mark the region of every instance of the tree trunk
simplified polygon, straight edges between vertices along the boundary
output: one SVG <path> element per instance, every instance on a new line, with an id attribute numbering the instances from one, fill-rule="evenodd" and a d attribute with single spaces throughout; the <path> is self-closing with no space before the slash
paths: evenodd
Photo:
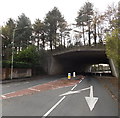
<path id="1" fill-rule="evenodd" d="M 45 40 L 43 38 L 43 49 L 45 49 Z"/>
<path id="2" fill-rule="evenodd" d="M 90 35 L 90 24 L 89 22 L 88 30 L 88 34 L 89 46 L 91 46 L 91 42 Z"/>
<path id="3" fill-rule="evenodd" d="M 85 44 L 85 40 L 84 29 L 84 24 L 82 28 L 83 28 L 83 34 L 84 46 Z"/>
<path id="4" fill-rule="evenodd" d="M 38 36 L 37 45 L 39 51 L 39 47 L 40 43 L 39 45 L 40 37 L 38 33 Z"/>
<path id="5" fill-rule="evenodd" d="M 94 25 L 94 40 L 95 46 L 97 42 L 96 41 L 96 36 L 97 38 L 96 33 L 96 22 Z"/>
<path id="6" fill-rule="evenodd" d="M 62 32 L 61 34 L 61 47 L 62 45 Z"/>
<path id="7" fill-rule="evenodd" d="M 64 49 L 65 47 L 65 36 L 64 38 Z"/>
<path id="8" fill-rule="evenodd" d="M 50 48 L 52 52 L 52 40 L 50 40 Z"/>
<path id="9" fill-rule="evenodd" d="M 37 41 L 37 46 L 39 51 L 39 38 Z"/>
<path id="10" fill-rule="evenodd" d="M 54 41 L 55 50 L 56 48 L 56 43 L 57 45 L 56 40 L 56 30 L 58 29 L 54 29 L 53 40 L 54 38 L 53 42 Z"/>
<path id="11" fill-rule="evenodd" d="M 45 48 L 45 36 L 43 32 L 42 37 L 42 44 L 44 50 Z"/>

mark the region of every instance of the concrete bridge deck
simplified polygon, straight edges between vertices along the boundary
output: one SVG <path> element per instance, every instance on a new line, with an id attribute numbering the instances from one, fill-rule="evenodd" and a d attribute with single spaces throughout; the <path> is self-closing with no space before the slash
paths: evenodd
<path id="1" fill-rule="evenodd" d="M 79 47 L 68 48 L 64 50 L 53 50 L 52 55 L 49 60 L 48 64 L 49 68 L 48 67 L 49 74 L 61 74 L 75 71 L 79 73 L 80 72 L 84 72 L 88 71 L 89 67 L 94 64 L 105 63 L 105 64 L 109 64 L 109 60 L 106 55 L 105 51 L 105 47 L 104 45 L 102 46 L 95 46 L 91 47 L 87 46 Z"/>

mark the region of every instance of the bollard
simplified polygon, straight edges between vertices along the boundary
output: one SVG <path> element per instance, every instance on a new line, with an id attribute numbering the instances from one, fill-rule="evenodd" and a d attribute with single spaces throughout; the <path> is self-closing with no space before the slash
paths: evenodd
<path id="1" fill-rule="evenodd" d="M 72 79 L 71 78 L 71 73 L 68 73 L 68 80 Z"/>
<path id="2" fill-rule="evenodd" d="M 73 73 L 73 77 L 76 77 L 76 75 L 74 71 Z"/>

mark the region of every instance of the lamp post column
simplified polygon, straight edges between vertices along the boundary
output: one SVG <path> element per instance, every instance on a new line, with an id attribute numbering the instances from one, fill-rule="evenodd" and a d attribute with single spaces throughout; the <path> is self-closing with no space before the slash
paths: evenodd
<path id="1" fill-rule="evenodd" d="M 14 41 L 15 33 L 15 29 L 13 29 L 13 34 L 12 47 L 12 52 L 11 65 L 11 79 L 13 79 L 13 63 L 14 59 L 13 61 L 14 57 Z"/>

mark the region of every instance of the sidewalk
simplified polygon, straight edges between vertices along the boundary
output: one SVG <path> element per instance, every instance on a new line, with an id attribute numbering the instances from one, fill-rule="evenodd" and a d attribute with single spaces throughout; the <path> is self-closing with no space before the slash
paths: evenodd
<path id="1" fill-rule="evenodd" d="M 0 84 L 4 84 L 8 83 L 15 82 L 27 81 L 34 80 L 41 79 L 48 76 L 49 75 L 38 75 L 40 76 L 36 76 L 25 78 L 14 78 L 11 80 L 12 79 L 2 80 L 1 79 Z"/>
<path id="2" fill-rule="evenodd" d="M 113 99 L 118 100 L 118 79 L 115 77 L 110 77 L 103 76 L 99 77 L 96 77 L 103 85 L 110 93 L 111 94 Z"/>

